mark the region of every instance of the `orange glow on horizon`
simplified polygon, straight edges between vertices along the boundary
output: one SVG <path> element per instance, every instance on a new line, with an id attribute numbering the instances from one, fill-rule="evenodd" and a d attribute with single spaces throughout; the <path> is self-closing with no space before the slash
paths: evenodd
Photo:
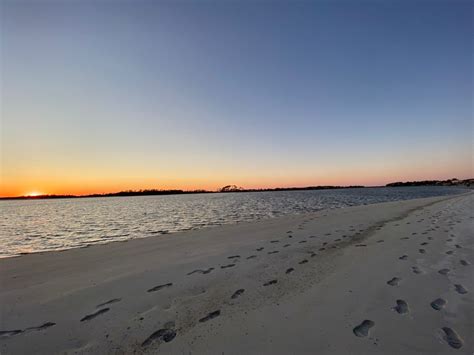
<path id="1" fill-rule="evenodd" d="M 287 187 L 299 187 L 331 185 L 336 186 L 362 185 L 367 186 L 382 186 L 390 182 L 424 180 L 444 180 L 454 178 L 465 179 L 471 177 L 468 171 L 463 174 L 437 173 L 433 171 L 422 171 L 404 174 L 394 171 L 377 171 L 373 169 L 369 171 L 363 169 L 335 169 L 331 171 L 309 174 L 289 176 L 254 176 L 248 175 L 215 177 L 217 176 L 204 176 L 195 179 L 173 178 L 159 179 L 145 178 L 125 179 L 105 177 L 95 179 L 91 176 L 83 177 L 84 180 L 45 178 L 35 180 L 33 184 L 28 179 L 13 181 L 7 184 L 3 182 L 0 191 L 0 197 L 52 195 L 84 195 L 110 193 L 128 190 L 161 189 L 201 190 L 216 191 L 224 186 L 232 184 L 248 189 Z M 35 190 L 31 189 L 31 185 L 36 185 Z"/>
<path id="2" fill-rule="evenodd" d="M 3 169 L 0 179 L 0 197 L 33 196 L 42 194 L 57 195 L 82 195 L 111 193 L 128 190 L 155 189 L 207 190 L 216 191 L 224 186 L 233 184 L 246 189 L 319 186 L 325 185 L 342 186 L 358 185 L 369 186 L 382 186 L 388 183 L 400 181 L 443 180 L 454 178 L 462 179 L 473 178 L 474 172 L 472 164 L 466 164 L 466 158 L 457 156 L 455 160 L 450 154 L 440 157 L 436 161 L 428 159 L 414 159 L 414 161 L 386 160 L 359 160 L 351 159 L 343 163 L 330 161 L 323 163 L 312 163 L 305 160 L 294 162 L 284 162 L 259 166 L 255 166 L 250 163 L 243 164 L 215 165 L 171 166 L 161 169 L 149 165 L 135 166 L 131 163 L 123 166 L 114 164 L 105 168 L 74 165 L 70 167 L 47 164 L 41 166 L 30 166 L 26 169 Z"/>

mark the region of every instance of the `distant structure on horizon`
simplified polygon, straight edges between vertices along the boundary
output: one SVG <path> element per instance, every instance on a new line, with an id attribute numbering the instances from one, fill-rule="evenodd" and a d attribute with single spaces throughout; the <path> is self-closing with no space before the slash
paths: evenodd
<path id="1" fill-rule="evenodd" d="M 237 192 L 244 191 L 245 189 L 236 185 L 228 185 L 223 187 L 218 191 L 221 192 Z"/>

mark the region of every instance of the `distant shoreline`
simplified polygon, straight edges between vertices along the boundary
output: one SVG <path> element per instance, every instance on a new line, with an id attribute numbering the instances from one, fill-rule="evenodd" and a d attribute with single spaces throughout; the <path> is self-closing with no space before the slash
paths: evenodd
<path id="1" fill-rule="evenodd" d="M 384 186 L 363 186 L 359 185 L 343 186 L 319 186 L 297 187 L 270 188 L 254 189 L 246 189 L 233 185 L 228 185 L 216 191 L 202 190 L 189 190 L 189 191 L 177 189 L 165 190 L 154 189 L 138 190 L 130 190 L 113 193 L 78 195 L 48 195 L 28 196 L 0 197 L 0 200 L 27 200 L 50 199 L 86 198 L 97 197 L 114 197 L 147 196 L 172 195 L 193 194 L 229 193 L 242 192 L 260 192 L 283 191 L 299 191 L 318 190 L 341 189 L 368 188 L 393 187 L 428 186 L 448 186 L 472 188 L 474 185 L 474 179 L 467 179 L 463 180 L 455 179 L 447 180 L 431 180 L 389 183 Z"/>
<path id="2" fill-rule="evenodd" d="M 289 191 L 310 190 L 344 189 L 353 188 L 369 188 L 364 186 L 316 186 L 314 187 L 300 187 L 278 188 L 254 189 L 239 189 L 210 191 L 208 190 L 192 190 L 188 191 L 184 190 L 136 190 L 124 191 L 113 193 L 98 194 L 78 195 L 50 195 L 28 196 L 6 197 L 0 197 L 0 200 L 26 200 L 49 199 L 83 198 L 100 197 L 119 197 L 142 196 L 176 195 L 193 194 L 205 194 L 228 193 L 253 192 Z"/>

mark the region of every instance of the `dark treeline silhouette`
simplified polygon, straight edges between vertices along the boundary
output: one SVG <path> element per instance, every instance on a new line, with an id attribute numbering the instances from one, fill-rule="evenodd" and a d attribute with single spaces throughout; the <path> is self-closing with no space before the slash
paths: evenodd
<path id="1" fill-rule="evenodd" d="M 249 189 L 242 188 L 235 185 L 227 185 L 219 190 L 219 192 L 253 192 L 276 191 L 290 191 L 309 190 L 313 190 L 336 189 L 359 188 L 364 188 L 365 186 L 356 185 L 350 186 L 330 186 L 332 185 L 324 186 L 319 186 L 299 187 L 295 187 L 273 188 Z"/>
<path id="2" fill-rule="evenodd" d="M 102 197 L 125 196 L 130 196 L 151 195 L 164 195 L 187 194 L 208 193 L 211 191 L 201 190 L 192 190 L 188 191 L 177 189 L 168 190 L 148 189 L 142 190 L 128 190 L 115 193 L 95 194 L 84 196 L 87 197 Z"/>
<path id="3" fill-rule="evenodd" d="M 461 180 L 454 178 L 447 180 L 428 180 L 420 181 L 398 182 L 390 183 L 385 186 L 390 187 L 394 187 L 415 186 L 459 186 L 474 187 L 474 179 L 469 179 Z"/>
<path id="4" fill-rule="evenodd" d="M 0 197 L 0 199 L 4 200 L 23 199 L 50 199 L 73 198 L 80 198 L 103 197 L 114 197 L 135 196 L 158 195 L 169 195 L 188 194 L 211 193 L 213 191 L 199 190 L 191 190 L 187 191 L 178 189 L 167 190 L 151 189 L 142 189 L 140 190 L 129 190 L 112 193 L 97 194 L 77 195 L 43 195 L 29 196 L 7 197 Z"/>

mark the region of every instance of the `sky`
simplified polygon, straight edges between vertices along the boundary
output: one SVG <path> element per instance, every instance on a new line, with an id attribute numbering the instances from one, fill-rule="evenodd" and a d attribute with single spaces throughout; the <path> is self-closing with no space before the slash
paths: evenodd
<path id="1" fill-rule="evenodd" d="M 473 2 L 466 0 L 433 0 L 223 1 L 27 0 L 1 0 L 1 76 L 1 196 L 26 195 L 34 192 L 49 194 L 84 194 L 148 188 L 215 189 L 232 183 L 246 188 L 323 185 L 381 185 L 389 182 L 426 179 L 473 178 Z"/>

